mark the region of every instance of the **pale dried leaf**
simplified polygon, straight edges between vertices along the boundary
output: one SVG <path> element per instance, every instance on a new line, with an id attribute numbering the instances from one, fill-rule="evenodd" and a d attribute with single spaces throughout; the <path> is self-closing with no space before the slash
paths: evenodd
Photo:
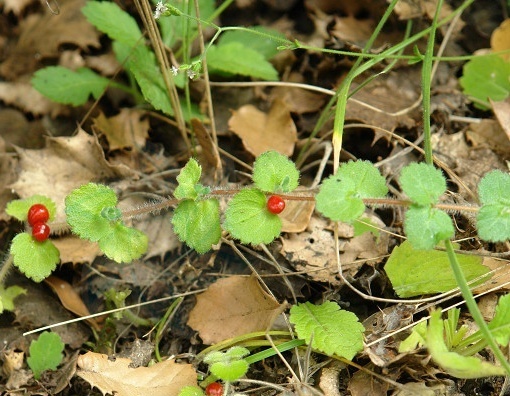
<path id="1" fill-rule="evenodd" d="M 252 105 L 246 105 L 233 112 L 232 116 L 229 120 L 229 128 L 237 135 L 241 138 L 246 149 L 256 157 L 269 150 L 275 150 L 285 155 L 289 156 L 293 154 L 295 143 L 297 139 L 297 134 L 296 127 L 291 117 L 289 109 L 282 100 L 276 98 L 271 107 L 269 113 L 264 113 Z"/>
<path id="2" fill-rule="evenodd" d="M 158 257 L 162 258 L 167 252 L 172 251 L 181 246 L 182 244 L 173 231 L 171 223 L 172 213 L 168 212 L 158 216 L 150 216 L 142 220 L 136 221 L 135 225 L 137 229 L 143 232 L 148 236 L 149 242 L 148 249 L 145 255 L 145 258 Z"/>
<path id="3" fill-rule="evenodd" d="M 488 119 L 483 119 L 478 123 L 474 123 L 470 124 L 469 128 L 465 133 L 466 138 L 469 142 L 471 146 L 468 151 L 468 153 L 473 151 L 473 149 L 487 148 L 491 150 L 504 155 L 510 152 L 510 116 L 504 113 L 510 109 L 510 102 L 492 102 L 494 107 L 494 112 L 498 120 Z M 449 155 L 453 154 L 450 150 Z M 456 150 L 453 146 L 451 149 Z"/>
<path id="4" fill-rule="evenodd" d="M 31 15 L 24 20 L 18 42 L 8 57 L 0 66 L 0 73 L 8 79 L 13 80 L 19 76 L 34 71 L 42 59 L 49 57 L 59 57 L 59 49 L 62 44 L 72 44 L 84 49 L 90 46 L 96 47 L 100 46 L 98 31 L 88 22 L 81 11 L 87 0 L 68 0 L 60 4 L 60 12 L 57 16 L 49 12 L 44 15 Z"/>
<path id="5" fill-rule="evenodd" d="M 508 149 L 510 148 L 510 144 L 507 143 L 510 142 L 510 101 L 508 97 L 505 101 L 497 102 L 492 101 L 489 99 L 491 103 L 493 111 L 501 127 L 506 135 L 506 142 L 507 144 L 504 151 L 508 154 Z M 509 33 L 510 36 L 510 30 Z"/>
<path id="6" fill-rule="evenodd" d="M 96 257 L 103 255 L 97 243 L 88 241 L 72 235 L 66 235 L 53 240 L 54 244 L 60 252 L 60 259 L 62 263 L 71 263 L 75 264 L 82 263 L 92 263 Z"/>
<path id="7" fill-rule="evenodd" d="M 110 151 L 124 148 L 134 148 L 139 150 L 145 146 L 145 142 L 148 137 L 149 125 L 148 119 L 142 119 L 146 112 L 136 109 L 121 109 L 120 113 L 115 116 L 107 118 L 102 112 L 98 117 L 94 118 L 94 124 L 95 131 L 104 134 L 109 144 Z"/>
<path id="8" fill-rule="evenodd" d="M 197 385 L 197 374 L 191 364 L 178 364 L 173 359 L 157 363 L 149 367 L 130 368 L 131 360 L 125 358 L 109 359 L 107 355 L 89 352 L 84 355 L 79 356 L 77 362 L 78 368 L 77 375 L 86 380 L 91 386 L 96 387 L 105 395 L 109 393 L 118 396 L 177 396 L 183 387 Z"/>
<path id="9" fill-rule="evenodd" d="M 197 331 L 205 344 L 212 344 L 247 333 L 266 330 L 281 311 L 282 306 L 272 297 L 263 290 L 256 278 L 252 277 L 233 276 L 218 281 L 210 286 L 207 291 L 197 296 L 197 303 L 190 313 L 188 325 Z"/>
<path id="10" fill-rule="evenodd" d="M 307 227 L 309 223 L 315 207 L 315 201 L 308 201 L 288 200 L 284 211 L 280 215 L 282 222 L 282 232 L 287 232 L 298 233 L 304 231 Z"/>
<path id="11" fill-rule="evenodd" d="M 221 161 L 218 150 L 214 142 L 212 137 L 203 124 L 199 119 L 193 118 L 191 121 L 192 128 L 198 142 L 202 148 L 201 154 L 205 161 L 204 165 L 207 165 L 206 168 L 208 171 L 211 167 L 213 172 L 221 168 Z"/>
<path id="12" fill-rule="evenodd" d="M 0 135 L 0 174 L 3 175 L 0 181 L 0 220 L 6 221 L 12 218 L 6 214 L 5 209 L 7 203 L 16 198 L 15 196 L 9 187 L 7 186 L 15 180 L 16 171 L 16 162 L 12 156 L 8 155 L 6 151 L 5 143 L 2 137 Z"/>
<path id="13" fill-rule="evenodd" d="M 12 11 L 14 15 L 18 15 L 29 5 L 35 1 L 33 0 L 3 0 L 4 4 L 4 11 L 3 9 L 4 14 L 5 14 Z"/>
<path id="14" fill-rule="evenodd" d="M 48 285 L 49 285 L 58 297 L 64 307 L 65 308 L 79 317 L 87 316 L 91 314 L 83 301 L 71 284 L 55 276 L 51 275 L 43 281 Z M 95 330 L 99 331 L 100 328 L 97 322 L 93 317 L 86 320 Z"/>
<path id="15" fill-rule="evenodd" d="M 33 88 L 30 83 L 20 82 L 0 82 L 0 99 L 7 104 L 14 106 L 34 115 L 45 115 L 47 114 L 53 117 L 60 115 L 65 115 L 69 114 L 69 109 L 65 106 L 61 105 L 50 100 L 45 97 Z"/>
<path id="16" fill-rule="evenodd" d="M 473 291 L 477 293 L 482 293 L 488 290 L 499 286 L 501 291 L 506 290 L 510 290 L 510 284 L 509 286 L 510 278 L 510 264 L 507 260 L 497 259 L 489 257 L 484 257 L 482 264 L 487 267 L 494 272 L 493 276 L 485 283 L 475 288 Z"/>
<path id="17" fill-rule="evenodd" d="M 491 48 L 494 52 L 504 51 L 510 49 L 510 19 L 505 19 L 500 25 L 499 27 L 495 29 L 492 33 L 490 42 Z M 506 53 L 501 55 L 500 56 L 507 60 L 510 60 L 510 53 Z"/>
<path id="18" fill-rule="evenodd" d="M 22 198 L 26 198 L 35 194 L 40 194 L 50 197 L 57 204 L 57 211 L 56 222 L 65 222 L 64 205 L 64 199 L 73 189 L 92 181 L 98 181 L 108 178 L 126 176 L 132 174 L 127 168 L 111 166 L 105 159 L 103 151 L 96 138 L 81 130 L 73 137 L 47 138 L 47 148 L 38 150 L 17 149 L 19 157 L 19 166 L 21 170 L 16 181 L 9 186 Z"/>

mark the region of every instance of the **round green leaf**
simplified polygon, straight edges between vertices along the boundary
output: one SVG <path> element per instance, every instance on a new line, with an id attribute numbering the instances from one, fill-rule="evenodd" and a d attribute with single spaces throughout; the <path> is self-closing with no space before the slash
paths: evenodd
<path id="1" fill-rule="evenodd" d="M 263 191 L 272 193 L 277 192 L 282 192 L 284 193 L 292 191 L 298 187 L 299 183 L 299 172 L 294 163 L 285 156 L 275 151 L 269 151 L 260 155 L 255 161 L 253 171 L 253 181 L 256 187 Z"/>
<path id="2" fill-rule="evenodd" d="M 119 263 L 128 263 L 140 257 L 147 251 L 148 243 L 148 238 L 144 233 L 136 229 L 128 227 L 121 223 L 117 223 L 111 226 L 111 232 L 105 235 L 103 235 L 99 241 L 99 247 L 107 257 Z"/>
<path id="3" fill-rule="evenodd" d="M 359 218 L 364 212 L 365 206 L 362 200 L 355 196 L 356 192 L 356 184 L 350 177 L 342 177 L 342 175 L 338 175 L 331 176 L 322 183 L 320 190 L 316 197 L 316 207 L 318 211 L 328 218 L 335 221 L 351 222 Z"/>
<path id="4" fill-rule="evenodd" d="M 97 241 L 111 232 L 111 222 L 101 215 L 104 208 L 115 207 L 117 203 L 117 197 L 114 191 L 110 188 L 106 186 L 93 183 L 89 183 L 74 190 L 66 197 L 65 202 L 66 206 L 65 210 L 67 217 L 67 221 L 73 232 L 82 238 L 88 239 L 92 241 Z"/>
<path id="5" fill-rule="evenodd" d="M 46 370 L 55 370 L 61 362 L 63 358 L 63 352 L 65 345 L 57 333 L 49 332 L 43 332 L 38 339 L 31 342 L 29 350 L 30 355 L 27 359 L 27 363 L 33 372 L 36 379 L 39 379 L 42 372 Z"/>
<path id="6" fill-rule="evenodd" d="M 221 235 L 219 203 L 216 199 L 208 199 L 199 201 L 187 200 L 181 201 L 175 210 L 172 220 L 175 232 L 178 236 L 180 240 L 184 242 L 199 253 L 204 253 L 211 249 L 212 245 L 219 243 Z"/>
<path id="7" fill-rule="evenodd" d="M 503 242 L 510 239 L 510 207 L 506 205 L 496 204 L 491 204 L 489 205 L 485 205 L 481 207 L 477 215 L 477 229 L 479 237 L 483 240 L 491 242 Z"/>
<path id="8" fill-rule="evenodd" d="M 182 169 L 177 177 L 178 185 L 174 192 L 174 196 L 178 199 L 195 199 L 198 195 L 195 186 L 199 182 L 201 174 L 201 167 L 195 159 L 191 158 Z"/>
<path id="9" fill-rule="evenodd" d="M 11 216 L 12 216 L 21 221 L 27 221 L 27 215 L 29 210 L 32 205 L 37 204 L 43 204 L 48 209 L 49 215 L 49 222 L 53 219 L 56 213 L 56 206 L 54 202 L 49 198 L 45 196 L 41 195 L 34 195 L 26 199 L 12 201 L 7 204 L 6 209 L 6 213 Z"/>
<path id="10" fill-rule="evenodd" d="M 354 190 L 356 196 L 362 198 L 373 198 L 384 197 L 388 192 L 385 178 L 380 173 L 378 169 L 369 161 L 359 161 L 350 161 L 341 165 L 338 170 L 337 177 L 344 179 L 351 179 L 355 184 Z"/>
<path id="11" fill-rule="evenodd" d="M 433 249 L 440 241 L 454 237 L 454 228 L 451 218 L 444 212 L 435 208 L 427 207 L 422 207 L 412 206 L 407 211 L 405 216 L 404 229 L 407 237 L 409 241 L 415 249 Z"/>
<path id="12" fill-rule="evenodd" d="M 328 355 L 338 355 L 350 360 L 360 351 L 363 350 L 363 336 L 364 328 L 354 313 L 343 310 L 334 302 L 327 301 L 322 304 L 317 306 L 309 302 L 292 306 L 289 321 L 294 324 L 299 338 L 303 339 L 315 349 L 323 352 Z"/>
<path id="13" fill-rule="evenodd" d="M 501 204 L 510 207 L 510 174 L 498 170 L 494 170 L 487 173 L 480 181 L 478 188 L 478 192 L 480 201 L 483 205 L 496 204 Z"/>
<path id="14" fill-rule="evenodd" d="M 55 268 L 60 259 L 59 256 L 59 251 L 49 239 L 43 242 L 36 242 L 33 237 L 27 233 L 20 233 L 14 237 L 11 246 L 10 251 L 13 257 L 13 262 L 16 267 L 29 278 L 36 282 L 40 282 L 50 275 Z"/>
<path id="15" fill-rule="evenodd" d="M 214 375 L 220 379 L 224 381 L 235 381 L 244 375 L 248 372 L 249 364 L 244 360 L 235 360 L 237 361 L 225 362 L 219 362 L 215 363 L 210 366 L 210 372 Z"/>
<path id="16" fill-rule="evenodd" d="M 259 244 L 272 242 L 280 233 L 282 225 L 281 219 L 276 215 L 269 212 L 266 207 L 266 197 L 259 189 L 245 189 L 236 194 L 230 201 L 225 213 L 225 217 L 224 228 L 231 233 L 234 238 L 238 239 L 243 243 Z"/>
<path id="17" fill-rule="evenodd" d="M 404 168 L 403 168 L 399 179 L 402 188 L 406 195 L 415 203 L 423 206 L 435 204 L 439 198 L 446 190 L 446 180 L 440 170 L 431 165 L 424 163 L 412 163 Z"/>

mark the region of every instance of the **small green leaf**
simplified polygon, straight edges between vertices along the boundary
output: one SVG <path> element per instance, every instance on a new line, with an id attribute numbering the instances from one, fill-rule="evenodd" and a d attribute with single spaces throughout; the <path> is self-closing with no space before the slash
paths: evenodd
<path id="1" fill-rule="evenodd" d="M 13 257 L 13 264 L 29 278 L 33 279 L 36 282 L 40 282 L 50 275 L 55 268 L 60 259 L 59 255 L 59 251 L 49 239 L 43 242 L 37 242 L 32 236 L 27 233 L 20 233 L 13 238 L 10 250 Z"/>
<path id="2" fill-rule="evenodd" d="M 201 167 L 198 163 L 194 158 L 190 158 L 186 165 L 182 169 L 177 177 L 178 185 L 174 192 L 174 196 L 178 199 L 196 199 L 198 195 L 195 187 L 198 183 L 200 179 L 201 175 Z"/>
<path id="3" fill-rule="evenodd" d="M 110 2 L 88 1 L 82 9 L 82 12 L 90 23 L 94 25 L 99 30 L 106 34 L 113 40 L 119 41 L 131 46 L 135 46 L 142 36 L 142 34 L 134 18 L 120 8 L 117 4 Z"/>
<path id="4" fill-rule="evenodd" d="M 142 256 L 147 251 L 148 243 L 148 238 L 144 233 L 136 229 L 128 227 L 119 222 L 118 222 L 110 226 L 110 232 L 99 239 L 99 247 L 107 257 L 119 263 L 128 263 Z"/>
<path id="5" fill-rule="evenodd" d="M 114 191 L 110 188 L 106 186 L 93 183 L 88 183 L 73 191 L 65 198 L 67 221 L 73 232 L 82 238 L 88 239 L 92 241 L 97 241 L 111 232 L 111 223 L 102 214 L 103 209 L 107 207 L 115 207 L 117 204 L 117 197 Z"/>
<path id="6" fill-rule="evenodd" d="M 326 217 L 334 221 L 351 222 L 359 218 L 364 212 L 365 206 L 361 198 L 356 197 L 356 184 L 351 178 L 343 178 L 339 175 L 333 175 L 322 182 L 320 190 L 316 197 L 316 209 Z"/>
<path id="7" fill-rule="evenodd" d="M 204 396 L 205 394 L 203 390 L 200 387 L 196 386 L 184 386 L 186 387 L 181 388 L 179 392 L 178 396 Z"/>
<path id="8" fill-rule="evenodd" d="M 280 234 L 282 223 L 280 217 L 269 212 L 266 207 L 266 197 L 259 189 L 245 189 L 236 194 L 229 202 L 225 215 L 224 227 L 235 238 L 246 244 L 250 243 L 255 245 L 262 243 L 270 243 Z"/>
<path id="9" fill-rule="evenodd" d="M 213 351 L 207 354 L 204 358 L 204 362 L 210 365 L 210 372 L 223 381 L 233 381 L 237 380 L 247 372 L 249 365 L 247 361 L 243 359 L 245 356 L 249 355 L 249 350 L 243 347 L 235 346 L 224 352 L 218 351 Z"/>
<path id="10" fill-rule="evenodd" d="M 385 178 L 380 173 L 378 169 L 369 161 L 357 160 L 359 161 L 350 161 L 341 165 L 338 170 L 337 177 L 341 179 L 349 179 L 355 182 L 354 190 L 357 197 L 364 198 L 375 198 L 384 197 L 388 192 Z"/>
<path id="11" fill-rule="evenodd" d="M 7 205 L 6 209 L 6 213 L 11 216 L 12 216 L 21 221 L 27 221 L 28 212 L 31 206 L 35 204 L 43 204 L 48 209 L 49 215 L 49 221 L 53 220 L 56 213 L 56 206 L 54 202 L 49 198 L 45 196 L 39 195 L 34 195 L 26 199 L 10 201 Z"/>
<path id="12" fill-rule="evenodd" d="M 435 208 L 416 206 L 411 206 L 407 211 L 405 215 L 404 230 L 409 241 L 415 249 L 433 249 L 440 241 L 454 237 L 454 228 L 451 218 L 444 212 Z"/>
<path id="13" fill-rule="evenodd" d="M 219 41 L 221 46 L 233 42 L 239 42 L 244 46 L 252 49 L 263 55 L 265 59 L 270 59 L 279 52 L 277 48 L 280 44 L 279 42 L 268 37 L 263 37 L 248 31 L 243 31 L 236 30 L 232 31 L 226 31 L 221 37 Z M 263 26 L 253 26 L 249 29 L 260 32 L 279 38 L 285 39 L 285 35 L 276 30 L 270 29 Z"/>
<path id="14" fill-rule="evenodd" d="M 463 68 L 463 75 L 459 80 L 465 94 L 475 99 L 475 107 L 488 110 L 491 106 L 488 100 L 489 98 L 495 101 L 501 101 L 507 98 L 510 93 L 510 63 L 499 56 L 494 55 L 492 56 L 484 56 L 476 57 L 466 63 Z"/>
<path id="15" fill-rule="evenodd" d="M 422 206 L 436 204 L 439 198 L 446 190 L 446 181 L 441 171 L 433 166 L 425 163 L 411 163 L 411 164 L 402 169 L 400 180 L 401 187 L 407 196 L 415 203 Z"/>
<path id="16" fill-rule="evenodd" d="M 271 63 L 266 60 L 262 54 L 253 49 L 238 42 L 231 42 L 221 45 L 214 45 L 210 47 L 207 53 L 207 61 L 209 69 L 211 73 L 220 72 L 231 74 L 236 74 L 258 78 L 264 80 L 274 81 L 278 80 L 278 73 Z"/>
<path id="17" fill-rule="evenodd" d="M 498 204 L 505 205 L 510 207 L 510 176 L 508 173 L 498 170 L 494 170 L 489 172 L 481 179 L 478 187 L 478 191 L 480 202 L 484 205 Z"/>
<path id="18" fill-rule="evenodd" d="M 254 163 L 253 172 L 253 181 L 256 187 L 263 191 L 271 193 L 276 193 L 281 192 L 285 193 L 290 192 L 297 188 L 299 184 L 299 172 L 293 162 L 287 157 L 275 151 L 267 151 L 259 156 Z"/>
<path id="19" fill-rule="evenodd" d="M 354 235 L 355 237 L 364 234 L 365 232 L 369 232 L 373 234 L 376 238 L 379 238 L 380 234 L 380 226 L 376 224 L 371 219 L 367 218 L 361 218 L 359 219 L 353 223 Z"/>
<path id="20" fill-rule="evenodd" d="M 4 288 L 3 285 L 0 285 L 0 315 L 4 310 L 9 311 L 14 311 L 14 299 L 22 294 L 26 294 L 26 289 L 15 285 Z"/>
<path id="21" fill-rule="evenodd" d="M 507 347 L 510 341 L 510 293 L 500 297 L 497 305 L 495 310 L 495 314 L 493 319 L 488 325 L 488 326 L 497 342 L 503 347 Z"/>
<path id="22" fill-rule="evenodd" d="M 219 203 L 216 199 L 209 199 L 200 201 L 186 200 L 180 202 L 174 212 L 172 222 L 174 229 L 180 240 L 184 242 L 199 253 L 204 253 L 211 249 L 212 245 L 216 244 L 220 241 L 221 233 Z"/>
<path id="23" fill-rule="evenodd" d="M 30 368 L 33 372 L 36 380 L 40 379 L 41 373 L 46 370 L 55 370 L 61 362 L 63 358 L 63 352 L 65 344 L 61 340 L 58 334 L 51 332 L 43 332 L 38 339 L 31 342 L 29 350 L 30 355 L 27 359 L 27 362 Z"/>
<path id="24" fill-rule="evenodd" d="M 292 306 L 289 319 L 295 326 L 298 337 L 305 340 L 308 344 L 312 342 L 312 347 L 330 356 L 337 355 L 345 358 L 351 360 L 359 351 L 363 350 L 363 333 L 365 329 L 359 321 L 355 314 L 351 312 L 343 310 L 334 302 L 327 301 L 319 306 L 314 305 L 309 302 Z"/>
<path id="25" fill-rule="evenodd" d="M 402 298 L 407 298 L 419 295 L 439 293 L 448 291 L 457 287 L 456 281 L 450 265 L 447 253 L 443 251 L 433 250 L 416 250 L 409 241 L 405 241 L 399 246 L 394 248 L 384 268 L 397 295 Z M 489 269 L 482 265 L 482 261 L 480 257 L 471 255 L 457 254 L 457 258 L 465 277 L 469 281 L 488 273 Z M 488 279 L 484 278 L 471 286 L 474 286 L 482 283 Z"/>
<path id="26" fill-rule="evenodd" d="M 469 357 L 463 356 L 457 353 L 448 351 L 444 338 L 444 324 L 442 319 L 440 310 L 434 310 L 430 316 L 426 337 L 426 344 L 433 360 L 450 375 L 459 378 L 470 379 L 477 378 L 500 375 L 505 375 L 505 368 L 494 365 L 475 357 Z"/>
<path id="27" fill-rule="evenodd" d="M 109 80 L 99 75 L 87 68 L 81 68 L 75 71 L 66 68 L 61 66 L 51 66 L 39 70 L 35 73 L 31 81 L 34 88 L 42 94 L 55 102 L 77 106 L 85 104 L 91 94 L 95 99 L 99 98 L 109 84 Z"/>

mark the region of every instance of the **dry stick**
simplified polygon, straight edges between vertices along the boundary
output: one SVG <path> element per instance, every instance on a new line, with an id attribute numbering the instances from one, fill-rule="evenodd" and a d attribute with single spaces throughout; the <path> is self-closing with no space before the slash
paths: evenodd
<path id="1" fill-rule="evenodd" d="M 191 145 L 186 133 L 186 125 L 182 113 L 177 90 L 173 79 L 170 73 L 170 66 L 168 58 L 162 44 L 162 41 L 159 30 L 155 22 L 151 7 L 148 0 L 135 0 L 135 4 L 147 31 L 159 65 L 165 86 L 167 90 L 177 123 L 183 139 L 189 151 L 191 150 Z"/>

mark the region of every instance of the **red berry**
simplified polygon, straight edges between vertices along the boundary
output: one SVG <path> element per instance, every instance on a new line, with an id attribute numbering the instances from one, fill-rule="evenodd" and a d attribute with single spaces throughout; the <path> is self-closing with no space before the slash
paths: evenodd
<path id="1" fill-rule="evenodd" d="M 48 221 L 49 217 L 49 213 L 45 205 L 39 204 L 33 204 L 29 209 L 28 213 L 27 218 L 29 225 L 33 227 L 35 224 L 40 223 L 45 223 Z"/>
<path id="2" fill-rule="evenodd" d="M 41 242 L 45 241 L 48 237 L 50 233 L 50 227 L 45 223 L 37 223 L 32 226 L 32 235 L 36 241 Z"/>
<path id="3" fill-rule="evenodd" d="M 208 396 L 221 396 L 223 393 L 223 385 L 217 382 L 213 382 L 208 385 L 207 386 L 205 389 L 205 394 Z"/>
<path id="4" fill-rule="evenodd" d="M 285 202 L 280 196 L 276 195 L 271 195 L 267 201 L 267 208 L 270 212 L 274 214 L 278 214 L 282 212 L 285 208 Z"/>

